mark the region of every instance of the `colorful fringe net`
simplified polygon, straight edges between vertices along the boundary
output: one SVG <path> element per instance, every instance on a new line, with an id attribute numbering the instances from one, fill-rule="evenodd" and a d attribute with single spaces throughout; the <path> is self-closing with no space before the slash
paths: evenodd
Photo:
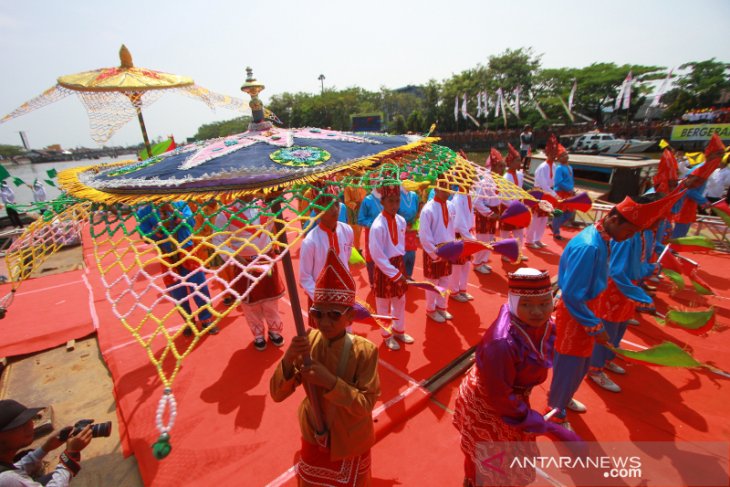
<path id="1" fill-rule="evenodd" d="M 87 111 L 90 125 L 90 134 L 93 140 L 100 144 L 106 143 L 116 131 L 137 116 L 137 109 L 142 109 L 150 106 L 166 93 L 175 92 L 203 102 L 212 109 L 223 108 L 247 113 L 251 113 L 243 100 L 233 97 L 216 93 L 197 85 L 193 85 L 158 89 L 135 93 L 118 91 L 76 91 L 57 85 L 45 91 L 40 95 L 30 100 L 0 119 L 0 124 L 48 105 L 74 94 L 79 96 Z"/>
<path id="2" fill-rule="evenodd" d="M 194 351 L 199 340 L 248 297 L 265 275 L 271 273 L 285 254 L 302 239 L 321 213 L 338 203 L 347 187 L 373 188 L 383 183 L 402 182 L 406 188 L 421 191 L 423 202 L 430 187 L 444 181 L 451 193 L 468 193 L 476 197 L 496 197 L 502 200 L 533 199 L 526 192 L 444 147 L 426 143 L 408 151 L 390 151 L 386 159 L 374 160 L 371 167 L 339 169 L 311 182 L 277 183 L 276 191 L 230 191 L 213 196 L 196 194 L 118 195 L 121 202 L 113 203 L 114 194 L 98 192 L 104 201 L 66 199 L 54 201 L 12 246 L 6 257 L 15 288 L 72 236 L 81 237 L 82 226 L 87 225 L 93 241 L 96 264 L 115 315 L 144 350 L 157 371 L 165 390 L 158 413 L 158 427 L 167 442 L 174 416 L 167 425 L 162 424 L 162 414 L 174 401 L 172 385 L 185 358 Z M 169 445 L 160 444 L 159 451 L 169 451 Z M 191 336 L 188 340 L 181 338 L 186 329 Z M 72 178 L 78 177 L 79 171 L 69 170 Z M 61 173 L 59 182 L 69 179 Z M 89 197 L 96 193 L 79 191 Z M 84 170 L 95 171 L 102 167 L 92 167 Z"/>

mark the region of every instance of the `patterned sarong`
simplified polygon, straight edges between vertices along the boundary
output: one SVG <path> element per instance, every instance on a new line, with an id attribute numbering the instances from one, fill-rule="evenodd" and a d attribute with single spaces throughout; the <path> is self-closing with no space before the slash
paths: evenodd
<path id="1" fill-rule="evenodd" d="M 424 276 L 429 279 L 437 279 L 451 275 L 452 269 L 452 265 L 449 261 L 442 260 L 434 262 L 426 252 L 424 252 L 423 266 L 424 272 Z"/>
<path id="2" fill-rule="evenodd" d="M 302 481 L 299 485 L 350 487 L 365 485 L 370 476 L 371 459 L 369 450 L 361 455 L 340 460 L 331 460 L 329 449 L 314 445 L 302 439 L 301 457 L 297 465 L 297 473 Z"/>
<path id="3" fill-rule="evenodd" d="M 536 477 L 533 469 L 509 468 L 499 472 L 482 464 L 495 453 L 489 450 L 489 445 L 497 442 L 501 443 L 514 442 L 515 450 L 510 455 L 539 456 L 539 451 L 535 442 L 535 435 L 508 425 L 503 421 L 501 416 L 488 405 L 488 392 L 482 382 L 478 368 L 473 366 L 462 381 L 456 400 L 453 424 L 461 432 L 461 449 L 465 456 L 465 476 L 475 485 L 529 485 Z M 529 390 L 513 390 L 514 394 L 522 395 L 529 407 Z"/>
<path id="4" fill-rule="evenodd" d="M 570 355 L 580 357 L 589 357 L 592 353 L 593 347 L 595 343 L 595 338 L 588 334 L 589 329 L 585 326 L 579 323 L 569 312 L 561 299 L 556 307 L 555 321 L 556 325 L 556 341 L 555 350 L 564 355 Z M 603 316 L 602 312 L 602 294 L 597 297 L 587 302 L 587 306 L 592 310 L 595 315 L 599 317 Z"/>
<path id="5" fill-rule="evenodd" d="M 633 318 L 635 316 L 637 303 L 623 295 L 613 280 L 609 276 L 607 288 L 601 295 L 603 301 L 602 305 L 604 313 L 602 317 L 607 321 L 615 323 L 621 323 Z"/>
<path id="6" fill-rule="evenodd" d="M 477 234 L 496 234 L 497 228 L 498 219 L 490 218 L 482 215 L 478 212 L 475 212 L 475 230 Z"/>
<path id="7" fill-rule="evenodd" d="M 279 298 L 284 294 L 285 288 L 278 269 L 278 265 L 274 264 L 267 273 L 256 285 L 248 296 L 242 302 L 247 304 L 251 304 Z M 252 282 L 243 272 L 233 276 L 234 280 L 230 282 L 231 287 L 240 295 L 243 295 L 248 289 Z M 245 262 L 245 258 L 240 260 Z"/>
<path id="8" fill-rule="evenodd" d="M 407 284 L 404 280 L 393 281 L 380 270 L 379 267 L 375 266 L 374 271 L 374 292 L 376 297 L 381 298 L 398 298 L 404 295 L 407 289 Z M 396 256 L 389 260 L 391 264 L 399 270 L 401 274 L 405 274 L 405 266 L 403 256 Z"/>

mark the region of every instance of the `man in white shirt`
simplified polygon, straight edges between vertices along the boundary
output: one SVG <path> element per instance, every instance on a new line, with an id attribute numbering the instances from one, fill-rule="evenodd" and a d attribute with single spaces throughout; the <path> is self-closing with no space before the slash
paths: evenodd
<path id="1" fill-rule="evenodd" d="M 35 202 L 44 202 L 47 198 L 47 194 L 44 185 L 36 178 L 31 188 L 33 192 L 33 197 Z"/>
<path id="2" fill-rule="evenodd" d="M 392 326 L 393 331 L 392 335 L 383 328 L 382 333 L 386 346 L 391 350 L 400 350 L 399 341 L 405 344 L 410 344 L 415 341 L 411 336 L 405 333 L 405 308 L 407 285 L 404 260 L 405 246 L 406 220 L 398 214 L 401 197 L 399 184 L 380 185 L 379 190 L 383 207 L 382 212 L 376 217 L 371 226 L 369 238 L 369 251 L 375 265 L 374 270 L 374 283 L 373 287 L 376 299 L 376 307 L 378 314 L 394 316 L 396 318 Z"/>
<path id="3" fill-rule="evenodd" d="M 448 288 L 452 269 L 451 263 L 438 257 L 435 250 L 439 244 L 455 241 L 455 224 L 456 212 L 452 202 L 448 200 L 448 180 L 441 179 L 436 186 L 434 198 L 426 203 L 421 211 L 420 217 L 419 236 L 424 252 L 424 275 L 427 280 L 443 288 Z M 446 298 L 434 292 L 426 292 L 427 317 L 438 324 L 454 318 L 447 310 L 448 305 Z"/>
<path id="4" fill-rule="evenodd" d="M 730 186 L 730 166 L 724 165 L 714 171 L 708 179 L 705 196 L 710 202 L 714 203 L 724 198 Z"/>
<path id="5" fill-rule="evenodd" d="M 455 211 L 455 233 L 456 239 L 474 239 L 473 233 L 475 228 L 475 222 L 474 209 L 471 196 L 468 192 L 469 187 L 466 194 L 459 193 L 454 195 L 452 201 Z M 451 287 L 450 297 L 459 302 L 467 302 L 475 298 L 467 292 L 468 276 L 471 269 L 471 257 L 460 258 L 460 259 L 452 264 Z"/>
<path id="6" fill-rule="evenodd" d="M 334 249 L 345 268 L 349 271 L 349 262 L 354 240 L 354 232 L 351 226 L 346 223 L 338 221 L 341 204 L 335 196 L 327 194 L 321 194 L 318 200 L 318 204 L 323 207 L 327 206 L 327 201 L 331 201 L 332 205 L 321 214 L 317 224 L 307 235 L 301 244 L 299 263 L 299 275 L 300 285 L 306 293 L 309 299 L 307 310 L 311 307 L 313 301 L 316 281 L 322 270 L 327 260 L 327 255 L 330 248 Z M 310 327 L 314 324 L 310 318 Z"/>
<path id="7" fill-rule="evenodd" d="M 0 184 L 0 198 L 5 206 L 8 217 L 12 225 L 22 229 L 23 226 L 22 222 L 18 213 L 15 209 L 9 206 L 15 204 L 15 193 L 4 179 Z"/>
<path id="8" fill-rule="evenodd" d="M 479 181 L 474 203 L 475 229 L 477 241 L 488 243 L 493 243 L 497 228 L 500 211 L 500 200 L 497 196 L 496 185 L 493 181 Z M 487 263 L 491 254 L 491 250 L 483 250 L 474 254 L 473 262 L 476 272 L 487 274 L 491 273 L 492 269 Z M 505 162 L 501 155 L 496 149 L 492 147 L 488 161 L 491 174 L 503 175 L 505 168 Z"/>
<path id="9" fill-rule="evenodd" d="M 551 195 L 555 198 L 554 185 L 554 161 L 559 156 L 558 152 L 560 146 L 564 152 L 565 150 L 558 142 L 554 134 L 549 138 L 545 148 L 546 160 L 539 165 L 535 172 L 535 189 Z M 546 228 L 549 216 L 536 205 L 530 225 L 527 230 L 526 235 L 526 246 L 532 248 L 539 248 L 547 246 L 541 240 Z"/>

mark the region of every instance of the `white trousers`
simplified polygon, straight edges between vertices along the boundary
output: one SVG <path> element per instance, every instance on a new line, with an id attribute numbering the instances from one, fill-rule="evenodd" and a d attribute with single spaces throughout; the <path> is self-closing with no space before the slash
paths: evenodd
<path id="1" fill-rule="evenodd" d="M 474 254 L 473 262 L 474 266 L 478 266 L 487 262 L 491 254 L 491 250 L 484 250 L 478 252 Z M 476 234 L 477 241 L 488 243 L 492 243 L 494 240 L 494 234 Z"/>
<path id="2" fill-rule="evenodd" d="M 540 217 L 533 215 L 532 220 L 527 230 L 526 239 L 528 243 L 536 243 L 541 241 L 547 225 L 548 216 Z"/>
<path id="3" fill-rule="evenodd" d="M 405 294 L 399 298 L 380 298 L 376 297 L 376 309 L 378 314 L 392 316 L 396 318 L 392 325 L 392 328 L 395 333 L 401 334 L 405 332 L 405 312 L 406 296 Z M 382 336 L 386 337 L 390 336 L 386 330 L 381 329 Z"/>
<path id="4" fill-rule="evenodd" d="M 452 265 L 451 286 L 450 288 L 453 293 L 466 292 L 469 273 L 471 269 L 471 262 L 467 262 L 466 264 L 462 265 Z"/>
<path id="5" fill-rule="evenodd" d="M 426 291 L 426 309 L 427 313 L 434 312 L 436 309 L 447 310 L 447 298 L 435 292 Z M 426 280 L 435 284 L 445 289 L 449 289 L 449 286 L 451 275 L 447 276 L 444 276 L 438 279 L 427 278 Z"/>
<path id="6" fill-rule="evenodd" d="M 267 301 L 250 304 L 242 303 L 243 313 L 252 332 L 255 338 L 264 338 L 265 330 L 265 323 L 268 323 L 268 331 L 281 334 L 283 329 L 283 322 L 280 316 L 278 308 L 278 299 L 267 300 Z"/>

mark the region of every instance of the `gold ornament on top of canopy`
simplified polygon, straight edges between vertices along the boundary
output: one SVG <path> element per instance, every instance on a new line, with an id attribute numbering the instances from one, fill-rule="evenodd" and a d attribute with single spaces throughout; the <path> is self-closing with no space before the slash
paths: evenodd
<path id="1" fill-rule="evenodd" d="M 30 100 L 0 119 L 0 124 L 74 94 L 78 94 L 88 113 L 91 137 L 100 144 L 107 142 L 114 133 L 136 116 L 140 124 L 146 149 L 150 154 L 150 146 L 142 114 L 142 108 L 151 106 L 165 92 L 177 92 L 206 103 L 211 109 L 222 108 L 238 111 L 246 114 L 250 113 L 243 100 L 214 92 L 195 84 L 191 78 L 134 66 L 131 54 L 123 44 L 120 50 L 120 66 L 100 69 L 58 77 L 56 85 Z"/>

